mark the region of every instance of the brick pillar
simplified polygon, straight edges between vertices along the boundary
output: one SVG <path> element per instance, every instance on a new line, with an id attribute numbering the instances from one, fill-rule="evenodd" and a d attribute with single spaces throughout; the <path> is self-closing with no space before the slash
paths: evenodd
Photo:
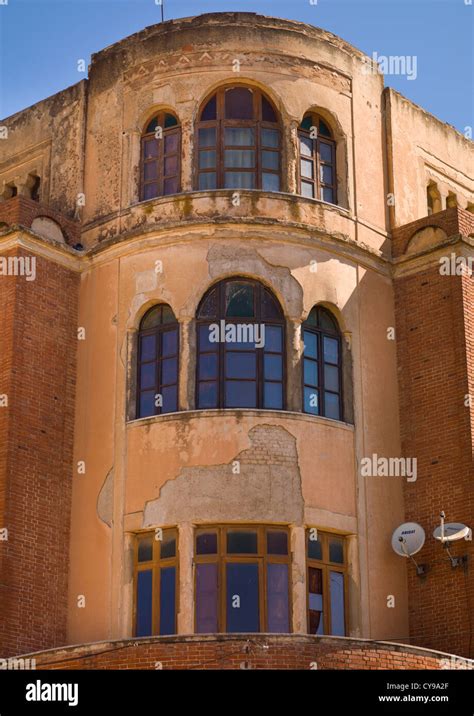
<path id="1" fill-rule="evenodd" d="M 428 563 L 429 571 L 425 578 L 417 577 L 413 563 L 408 562 L 410 631 L 412 644 L 470 657 L 474 657 L 474 628 L 472 613 L 474 602 L 474 558 L 472 542 L 461 541 L 452 545 L 452 553 L 457 556 L 469 554 L 469 569 L 452 568 L 445 550 L 432 536 L 433 530 L 439 523 L 439 512 L 444 509 L 448 521 L 465 523 L 474 528 L 473 455 L 474 408 L 466 397 L 474 388 L 474 279 L 467 276 L 441 276 L 438 263 L 432 262 L 411 273 L 395 279 L 395 288 L 402 452 L 405 457 L 417 457 L 417 482 L 405 482 L 406 520 L 418 522 L 426 532 L 426 545 L 415 557 L 418 563 Z"/>
<path id="2" fill-rule="evenodd" d="M 0 657 L 63 645 L 66 641 L 67 589 L 75 386 L 75 362 L 77 339 L 77 301 L 79 280 L 77 274 L 44 258 L 36 257 L 36 277 L 28 282 L 25 276 L 0 276 L 0 394 L 8 394 L 8 405 L 0 408 L 0 529 L 8 528 L 8 540 L 0 542 Z M 28 256 L 23 249 L 8 255 Z"/>

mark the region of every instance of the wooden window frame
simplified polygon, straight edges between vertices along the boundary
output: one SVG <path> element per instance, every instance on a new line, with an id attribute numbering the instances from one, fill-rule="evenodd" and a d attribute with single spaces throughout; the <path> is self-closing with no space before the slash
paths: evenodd
<path id="1" fill-rule="evenodd" d="M 332 136 L 332 131 L 326 122 L 318 115 L 311 115 L 311 125 L 317 127 L 318 132 L 316 138 L 311 138 L 311 131 L 298 127 L 297 168 L 298 195 L 311 199 L 302 193 L 302 182 L 312 184 L 314 196 L 312 198 L 321 201 L 325 201 L 322 197 L 322 189 L 327 188 L 331 189 L 333 193 L 333 202 L 326 202 L 338 206 L 337 195 L 336 149 L 336 142 L 333 137 L 327 137 L 319 133 L 320 121 L 323 121 L 328 128 Z M 311 157 L 302 155 L 300 147 L 300 137 L 303 137 L 312 142 L 312 152 Z M 313 162 L 312 163 L 313 180 L 307 177 L 303 177 L 301 173 L 301 159 Z M 321 166 L 331 166 L 333 179 L 333 183 L 329 184 L 322 181 L 321 174 Z M 331 147 L 331 162 L 321 160 L 320 144 L 325 144 Z"/>
<path id="2" fill-rule="evenodd" d="M 281 353 L 265 352 L 265 348 L 256 349 L 256 379 L 235 379 L 256 383 L 257 405 L 253 409 L 265 409 L 286 410 L 286 393 L 287 379 L 286 356 L 286 321 L 279 301 L 272 291 L 259 281 L 247 277 L 233 276 L 220 281 L 209 288 L 201 299 L 197 311 L 197 317 L 206 298 L 213 289 L 218 288 L 218 315 L 213 318 L 196 318 L 196 364 L 195 401 L 196 409 L 209 409 L 199 407 L 199 387 L 201 382 L 199 377 L 200 358 L 202 354 L 200 347 L 200 327 L 225 320 L 226 324 L 247 324 L 251 322 L 273 326 L 282 327 L 282 348 Z M 254 317 L 241 317 L 225 318 L 225 285 L 231 282 L 248 283 L 254 286 Z M 264 408 L 264 386 L 265 382 L 281 383 L 275 380 L 265 380 L 264 373 L 264 360 L 265 354 L 282 355 L 282 408 Z M 225 408 L 226 369 L 226 343 L 218 342 L 215 351 L 207 351 L 207 353 L 216 353 L 218 362 L 217 389 L 217 408 Z M 263 294 L 265 290 L 271 294 L 281 311 L 281 319 L 265 319 L 261 317 L 261 308 L 263 304 Z M 232 350 L 231 346 L 228 350 Z M 214 382 L 210 380 L 206 382 Z"/>
<path id="3" fill-rule="evenodd" d="M 145 130 L 141 137 L 140 148 L 140 202 L 147 201 L 164 196 L 171 196 L 175 193 L 181 193 L 181 125 L 176 115 L 169 111 L 162 110 L 151 117 L 147 122 L 145 126 Z M 154 131 L 146 134 L 146 128 L 154 118 L 157 120 L 157 126 L 161 127 L 163 132 L 162 137 L 158 142 L 158 154 L 156 158 L 145 159 L 145 142 L 152 139 L 156 139 Z M 168 154 L 164 154 L 165 138 L 174 134 L 177 134 L 177 147 L 176 151 Z M 164 175 L 165 162 L 168 157 L 177 155 L 177 172 L 169 175 Z M 145 180 L 145 166 L 151 163 L 156 163 L 157 167 L 157 179 Z M 164 190 L 165 180 L 177 177 L 177 190 L 171 194 L 165 194 Z M 145 198 L 145 186 L 158 183 L 158 190 L 156 196 Z M 165 115 L 170 115 L 175 118 L 178 124 L 165 129 Z"/>
<path id="4" fill-rule="evenodd" d="M 302 412 L 308 415 L 314 415 L 317 417 L 324 417 L 344 423 L 343 369 L 342 342 L 339 328 L 333 331 L 308 324 L 306 321 L 302 323 L 302 339 L 304 343 L 304 332 L 310 332 L 316 336 L 318 354 L 318 358 L 314 359 L 305 355 L 305 349 L 303 350 L 301 375 L 302 385 Z M 326 390 L 324 380 L 324 336 L 338 340 L 338 356 L 339 358 L 337 366 L 338 370 L 339 392 L 331 390 Z M 338 419 L 326 417 L 325 402 L 325 392 L 331 393 L 339 396 L 339 413 L 340 417 Z M 317 414 L 305 410 L 305 388 L 311 388 L 319 393 L 319 405 L 320 409 Z M 318 375 L 318 386 L 312 386 L 305 383 L 304 371 L 305 367 L 305 360 L 309 360 L 317 363 Z M 332 320 L 337 324 L 337 318 L 329 311 L 325 307 L 316 305 L 312 308 L 321 309 L 331 315 Z"/>
<path id="5" fill-rule="evenodd" d="M 167 567 L 175 567 L 175 593 L 174 634 L 177 634 L 177 617 L 179 610 L 179 532 L 176 526 L 161 527 L 163 535 L 167 532 L 174 533 L 176 543 L 175 556 L 161 559 L 160 554 L 160 540 L 155 540 L 156 529 L 135 533 L 134 546 L 133 608 L 133 635 L 136 636 L 138 583 L 138 574 L 143 571 L 152 570 L 152 632 L 151 636 L 160 635 L 160 601 L 161 569 Z M 140 540 L 151 536 L 153 540 L 152 560 L 144 562 L 138 562 L 138 552 Z"/>
<path id="6" fill-rule="evenodd" d="M 165 323 L 161 323 L 157 326 L 147 329 L 142 329 L 141 324 L 150 311 L 159 307 L 164 308 L 164 307 L 171 308 L 168 304 L 155 304 L 145 313 L 140 322 L 140 326 L 137 333 L 137 362 L 136 403 L 136 419 L 146 418 L 169 413 L 162 410 L 163 406 L 159 407 L 155 406 L 155 411 L 153 415 L 142 416 L 140 409 L 140 399 L 141 393 L 151 390 L 153 388 L 141 388 L 141 368 L 144 363 L 155 363 L 155 384 L 156 388 L 155 395 L 160 394 L 163 388 L 176 385 L 176 392 L 177 396 L 176 407 L 176 411 L 169 412 L 179 412 L 179 383 L 180 361 L 180 325 L 176 318 L 174 322 Z M 166 359 L 172 358 L 176 358 L 177 366 L 177 382 L 163 385 L 162 380 L 162 365 L 163 359 L 162 350 L 163 334 L 172 330 L 176 330 L 177 334 L 177 343 L 176 352 L 172 355 L 166 356 Z M 141 350 L 141 337 L 155 334 L 156 338 L 156 358 L 151 361 L 142 361 Z"/>
<path id="7" fill-rule="evenodd" d="M 227 624 L 226 613 L 227 596 L 226 565 L 230 563 L 255 563 L 259 565 L 259 632 L 254 633 L 266 633 L 268 626 L 268 601 L 267 578 L 268 564 L 286 564 L 288 568 L 288 622 L 290 631 L 287 633 L 292 633 L 292 577 L 291 568 L 292 564 L 291 537 L 289 526 L 276 524 L 266 525 L 244 524 L 229 524 L 213 525 L 196 525 L 194 532 L 194 548 L 193 555 L 194 577 L 194 632 L 198 634 L 197 627 L 197 572 L 196 565 L 201 564 L 217 564 L 218 633 L 234 633 L 226 631 Z M 251 530 L 257 532 L 257 554 L 227 554 L 226 547 L 226 536 L 228 531 Z M 275 555 L 267 553 L 267 543 L 266 536 L 269 531 L 283 531 L 287 533 L 288 555 Z M 197 538 L 201 533 L 217 532 L 217 554 L 211 555 L 197 555 Z"/>
<path id="8" fill-rule="evenodd" d="M 320 569 L 322 573 L 323 597 L 323 626 L 324 632 L 321 636 L 331 636 L 330 572 L 338 572 L 344 575 L 344 624 L 345 636 L 349 634 L 348 605 L 348 584 L 347 535 L 320 530 L 314 527 L 307 527 L 305 531 L 306 582 L 306 593 L 307 631 L 310 635 L 309 582 L 309 568 Z M 318 542 L 320 539 L 322 546 L 322 559 L 320 560 L 308 557 L 308 535 L 312 529 L 317 529 Z M 343 564 L 338 563 L 334 563 L 329 560 L 329 542 L 331 538 L 341 539 L 343 544 Z"/>
<path id="9" fill-rule="evenodd" d="M 225 166 L 224 162 L 226 149 L 247 150 L 255 150 L 255 163 L 253 168 L 235 168 L 226 170 L 242 173 L 250 173 L 255 175 L 255 184 L 253 190 L 274 191 L 262 189 L 264 173 L 278 175 L 279 187 L 278 192 L 283 191 L 282 184 L 283 177 L 282 170 L 282 137 L 280 116 L 274 104 L 266 94 L 257 88 L 250 86 L 237 84 L 222 87 L 212 94 L 202 103 L 199 114 L 199 120 L 196 122 L 194 144 L 196 148 L 196 155 L 194 165 L 194 186 L 197 191 L 211 191 L 207 189 L 199 189 L 199 174 L 216 173 L 216 185 L 215 190 L 223 189 L 236 192 L 252 190 L 247 188 L 237 188 L 225 187 Z M 225 91 L 238 88 L 251 90 L 253 98 L 253 119 L 225 119 Z M 201 148 L 199 142 L 199 129 L 216 128 L 216 145 L 202 147 L 202 150 L 216 150 L 216 164 L 214 168 L 199 169 L 199 156 Z M 225 128 L 238 128 L 254 128 L 255 140 L 255 145 L 225 145 Z M 269 169 L 263 169 L 262 153 L 264 150 L 273 151 L 278 154 L 278 171 Z M 262 129 L 270 129 L 278 132 L 278 148 L 265 147 L 262 142 Z M 201 121 L 201 115 L 208 102 L 216 95 L 216 119 Z M 276 124 L 262 119 L 262 96 L 269 102 L 277 118 Z"/>

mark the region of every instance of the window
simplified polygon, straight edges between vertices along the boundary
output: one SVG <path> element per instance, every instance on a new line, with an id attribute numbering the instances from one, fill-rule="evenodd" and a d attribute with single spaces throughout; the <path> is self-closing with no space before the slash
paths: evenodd
<path id="1" fill-rule="evenodd" d="M 305 197 L 319 199 L 333 204 L 337 204 L 336 179 L 336 160 L 335 156 L 336 146 L 331 131 L 326 123 L 316 115 L 310 113 L 305 115 L 298 131 L 298 178 L 299 194 Z"/>
<path id="2" fill-rule="evenodd" d="M 280 191 L 281 174 L 280 161 L 280 134 L 277 114 L 272 104 L 260 90 L 242 86 L 221 88 L 206 102 L 200 114 L 197 129 L 197 188 L 202 191 L 222 188 L 235 189 L 262 189 L 268 191 Z"/>
<path id="3" fill-rule="evenodd" d="M 180 189 L 180 160 L 181 128 L 176 117 L 168 112 L 160 112 L 150 120 L 145 129 L 141 142 L 141 186 L 140 197 L 142 201 L 161 196 L 178 193 Z"/>
<path id="4" fill-rule="evenodd" d="M 135 565 L 134 636 L 166 635 L 176 633 L 177 571 L 177 529 L 166 529 L 141 534 L 136 538 L 134 563 Z"/>
<path id="5" fill-rule="evenodd" d="M 137 414 L 138 418 L 178 411 L 179 334 L 179 327 L 172 310 L 166 303 L 152 307 L 141 320 L 138 338 Z"/>
<path id="6" fill-rule="evenodd" d="M 284 368 L 285 364 L 284 347 L 284 321 L 280 305 L 270 290 L 259 283 L 249 279 L 237 278 L 223 281 L 211 288 L 201 301 L 197 315 L 197 340 L 198 352 L 196 386 L 196 405 L 200 408 L 253 408 L 284 409 Z"/>
<path id="7" fill-rule="evenodd" d="M 32 200 L 39 202 L 40 196 L 40 190 L 41 180 L 38 175 L 29 175 L 30 191 L 30 196 Z"/>
<path id="8" fill-rule="evenodd" d="M 288 529 L 283 527 L 244 526 L 234 525 L 223 527 L 208 527 L 197 529 L 195 537 L 195 628 L 197 633 L 232 632 L 257 632 L 290 633 L 290 605 L 289 590 L 290 568 Z"/>
<path id="9" fill-rule="evenodd" d="M 346 604 L 347 574 L 346 543 L 343 536 L 321 532 L 311 527 L 307 531 L 307 574 L 308 634 L 345 636 L 347 632 Z"/>
<path id="10" fill-rule="evenodd" d="M 304 412 L 323 416 L 337 420 L 343 420 L 342 399 L 342 369 L 340 332 L 336 320 L 330 312 L 321 306 L 316 306 L 311 311 L 307 319 L 303 324 L 303 339 L 304 343 L 303 366 L 303 408 Z"/>

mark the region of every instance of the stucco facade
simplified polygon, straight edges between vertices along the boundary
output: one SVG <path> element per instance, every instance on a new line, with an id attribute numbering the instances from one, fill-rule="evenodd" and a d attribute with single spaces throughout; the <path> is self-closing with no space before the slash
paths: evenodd
<path id="1" fill-rule="evenodd" d="M 66 399 L 75 424 L 59 438 L 44 433 L 44 459 L 30 479 L 41 479 L 57 458 L 53 442 L 61 439 L 67 457 L 61 478 L 70 492 L 69 512 L 60 514 L 67 603 L 57 605 L 59 627 L 43 637 L 24 633 L 20 616 L 15 628 L 4 627 L 4 651 L 15 654 L 62 646 L 134 638 L 135 546 L 137 535 L 160 527 L 177 529 L 176 634 L 196 633 L 194 532 L 204 525 L 285 526 L 290 540 L 289 633 L 308 632 L 306 529 L 345 537 L 346 637 L 401 642 L 472 656 L 465 644 L 446 634 L 412 631 L 409 618 L 410 564 L 391 550 L 392 531 L 406 519 L 407 480 L 400 476 L 363 476 L 360 466 L 365 457 L 418 456 L 403 451 L 403 422 L 411 420 L 397 362 L 397 334 L 404 308 L 395 302 L 397 280 L 434 266 L 443 250 L 473 257 L 472 142 L 390 89 L 362 53 L 328 32 L 299 23 L 246 14 L 225 13 L 178 20 L 151 27 L 93 55 L 87 79 L 1 122 L 8 134 L 0 143 L 0 254 L 38 256 L 38 271 L 51 265 L 69 277 L 72 309 L 64 350 L 51 356 L 51 369 L 57 371 L 63 358 L 74 363 L 74 385 L 57 398 L 63 410 Z M 282 309 L 285 327 L 285 410 L 248 407 L 200 409 L 196 401 L 196 316 L 201 299 L 214 284 L 233 277 L 256 280 L 272 291 Z M 204 101 L 221 87 L 260 89 L 274 105 L 280 125 L 281 191 L 196 189 L 197 124 Z M 140 418 L 137 402 L 138 333 L 143 316 L 155 304 L 169 304 L 179 324 L 178 411 Z M 343 412 L 340 420 L 304 412 L 301 371 L 304 358 L 302 327 L 314 306 L 324 306 L 336 319 L 341 335 Z M 181 129 L 180 192 L 141 201 L 141 138 L 149 119 L 161 111 L 174 113 Z M 300 196 L 298 181 L 298 128 L 309 111 L 321 116 L 334 137 L 337 204 Z M 0 526 L 9 528 L 8 540 L 0 543 L 7 584 L 35 592 L 36 575 L 24 582 L 12 566 L 8 549 L 21 557 L 26 544 L 15 542 L 23 525 L 15 511 L 13 410 L 27 411 L 27 405 L 10 400 L 3 410 L 6 452 L 0 459 L 4 499 L 0 504 Z M 474 513 L 468 485 L 472 472 L 473 409 L 461 401 L 464 462 L 453 489 L 464 496 L 465 513 L 448 516 L 474 526 Z M 468 393 L 473 380 L 472 303 L 467 299 L 460 308 L 463 326 L 456 339 L 465 373 L 459 397 Z M 427 186 L 436 182 L 442 210 L 451 206 L 458 223 L 428 233 Z M 8 333 L 4 332 L 4 394 L 13 369 L 21 370 L 21 355 L 7 347 Z M 408 250 L 396 232 L 421 219 L 422 240 Z M 0 276 L 0 292 L 21 281 L 34 306 L 36 281 Z M 423 511 L 428 541 L 446 501 Z M 42 313 L 44 340 L 54 346 L 59 340 L 53 318 Z M 417 522 L 417 486 L 430 477 L 419 473 L 409 497 L 411 519 Z M 38 209 L 30 196 L 35 176 L 40 177 Z M 464 574 L 452 573 L 472 586 L 472 567 Z M 54 303 L 59 287 L 49 282 L 49 302 Z M 13 295 L 10 325 L 20 320 Z M 55 512 L 55 497 L 37 509 Z M 435 569 L 426 577 L 442 588 Z M 459 551 L 472 553 L 471 542 Z M 47 600 L 56 599 L 54 585 Z"/>

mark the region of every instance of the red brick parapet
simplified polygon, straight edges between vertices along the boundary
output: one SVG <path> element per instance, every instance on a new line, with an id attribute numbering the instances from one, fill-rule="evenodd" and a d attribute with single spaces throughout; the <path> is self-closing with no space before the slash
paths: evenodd
<path id="1" fill-rule="evenodd" d="M 442 653 L 396 643 L 341 637 L 323 637 L 299 634 L 291 635 L 257 634 L 240 635 L 226 634 L 155 637 L 92 643 L 28 654 L 23 658 L 36 659 L 36 669 L 66 670 L 151 669 L 202 669 L 254 669 L 307 670 L 350 669 L 379 670 L 474 669 L 474 661 Z"/>
<path id="2" fill-rule="evenodd" d="M 47 206 L 22 195 L 18 195 L 0 203 L 0 225 L 4 223 L 10 226 L 19 225 L 30 229 L 34 220 L 39 217 L 45 217 L 53 220 L 61 227 L 67 244 L 74 246 L 75 244 L 80 243 L 81 235 L 81 224 L 66 217 L 61 213 Z"/>
<path id="3" fill-rule="evenodd" d="M 436 227 L 444 230 L 448 238 L 457 235 L 468 236 L 474 233 L 474 214 L 469 211 L 458 207 L 454 207 L 430 215 L 396 228 L 392 232 L 392 254 L 394 258 L 401 256 L 405 253 L 409 243 L 414 234 L 421 229 L 428 227 Z"/>

